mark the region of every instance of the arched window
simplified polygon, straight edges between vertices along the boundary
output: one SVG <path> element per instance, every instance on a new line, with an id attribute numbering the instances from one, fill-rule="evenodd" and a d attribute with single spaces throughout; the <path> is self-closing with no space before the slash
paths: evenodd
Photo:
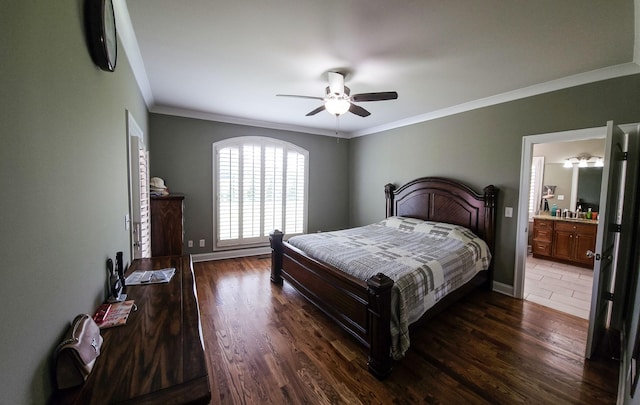
<path id="1" fill-rule="evenodd" d="M 239 137 L 225 140 L 213 144 L 214 210 L 214 219 L 215 249 L 221 249 L 237 247 L 262 246 L 268 242 L 268 234 L 276 228 L 288 235 L 304 233 L 307 227 L 308 151 L 290 143 L 266 137 Z"/>

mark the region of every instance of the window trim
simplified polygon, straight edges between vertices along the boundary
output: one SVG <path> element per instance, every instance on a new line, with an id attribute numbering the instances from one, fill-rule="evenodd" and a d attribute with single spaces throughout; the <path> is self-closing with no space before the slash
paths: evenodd
<path id="1" fill-rule="evenodd" d="M 225 139 L 212 144 L 212 178 L 213 188 L 212 197 L 213 242 L 212 247 L 213 251 L 222 251 L 253 248 L 267 246 L 269 245 L 268 237 L 264 236 L 252 238 L 246 238 L 244 243 L 221 241 L 218 234 L 219 191 L 218 184 L 219 162 L 218 155 L 218 151 L 229 146 L 234 146 L 241 147 L 249 143 L 254 144 L 259 144 L 264 152 L 264 148 L 270 146 L 280 147 L 284 149 L 283 158 L 286 162 L 287 151 L 294 151 L 300 154 L 304 157 L 304 187 L 303 200 L 304 202 L 302 224 L 302 233 L 307 233 L 308 217 L 309 171 L 309 151 L 293 143 L 274 138 L 259 136 L 242 136 Z M 264 200 L 261 209 L 262 213 L 264 214 Z M 286 237 L 296 235 L 293 233 L 288 233 Z M 264 175 L 261 179 L 261 183 L 264 184 Z M 264 169 L 264 160 L 262 163 L 262 169 Z M 285 219 L 283 217 L 283 227 Z M 262 218 L 264 222 L 264 215 Z"/>

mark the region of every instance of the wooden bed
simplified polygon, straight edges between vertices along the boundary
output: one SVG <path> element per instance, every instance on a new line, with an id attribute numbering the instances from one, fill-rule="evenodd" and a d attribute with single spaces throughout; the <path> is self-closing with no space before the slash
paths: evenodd
<path id="1" fill-rule="evenodd" d="M 392 279 L 380 273 L 364 281 L 351 276 L 329 265 L 314 259 L 283 240 L 284 233 L 275 230 L 270 236 L 272 251 L 271 281 L 281 286 L 284 279 L 327 315 L 369 349 L 368 369 L 378 378 L 385 378 L 392 370 L 390 320 Z M 497 188 L 491 185 L 484 188 L 484 194 L 478 194 L 464 184 L 444 178 L 424 177 L 412 181 L 398 188 L 391 184 L 385 185 L 386 205 L 386 217 L 395 216 L 411 217 L 425 220 L 450 223 L 466 227 L 487 242 L 491 252 L 495 257 L 495 215 Z M 487 270 L 481 272 L 461 288 L 451 293 L 441 300 L 413 325 L 420 324 L 480 285 L 491 287 L 493 264 Z"/>

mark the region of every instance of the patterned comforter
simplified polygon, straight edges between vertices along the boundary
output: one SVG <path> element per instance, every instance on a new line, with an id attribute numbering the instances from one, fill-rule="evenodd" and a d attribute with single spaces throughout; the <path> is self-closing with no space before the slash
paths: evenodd
<path id="1" fill-rule="evenodd" d="M 309 255 L 364 280 L 380 272 L 394 280 L 391 302 L 391 314 L 392 358 L 401 359 L 410 346 L 408 326 L 420 318 L 425 312 L 446 295 L 470 280 L 480 271 L 489 268 L 491 254 L 485 242 L 465 227 L 402 217 L 391 217 L 375 224 L 338 231 L 296 236 L 289 239 L 290 244 L 304 251 Z"/>

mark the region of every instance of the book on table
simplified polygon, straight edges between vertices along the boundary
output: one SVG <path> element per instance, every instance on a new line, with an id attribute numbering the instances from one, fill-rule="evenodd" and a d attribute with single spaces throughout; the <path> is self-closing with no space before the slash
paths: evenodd
<path id="1" fill-rule="evenodd" d="M 175 273 L 176 269 L 174 268 L 163 268 L 165 269 L 153 270 L 141 270 L 132 272 L 125 280 L 125 284 L 128 286 L 133 285 L 158 284 L 163 283 L 167 283 L 171 280 Z"/>
<path id="2" fill-rule="evenodd" d="M 100 329 L 102 329 L 119 326 L 126 324 L 130 313 L 135 305 L 133 300 L 127 300 L 127 301 L 108 303 L 103 304 L 99 306 L 93 318 Z"/>

